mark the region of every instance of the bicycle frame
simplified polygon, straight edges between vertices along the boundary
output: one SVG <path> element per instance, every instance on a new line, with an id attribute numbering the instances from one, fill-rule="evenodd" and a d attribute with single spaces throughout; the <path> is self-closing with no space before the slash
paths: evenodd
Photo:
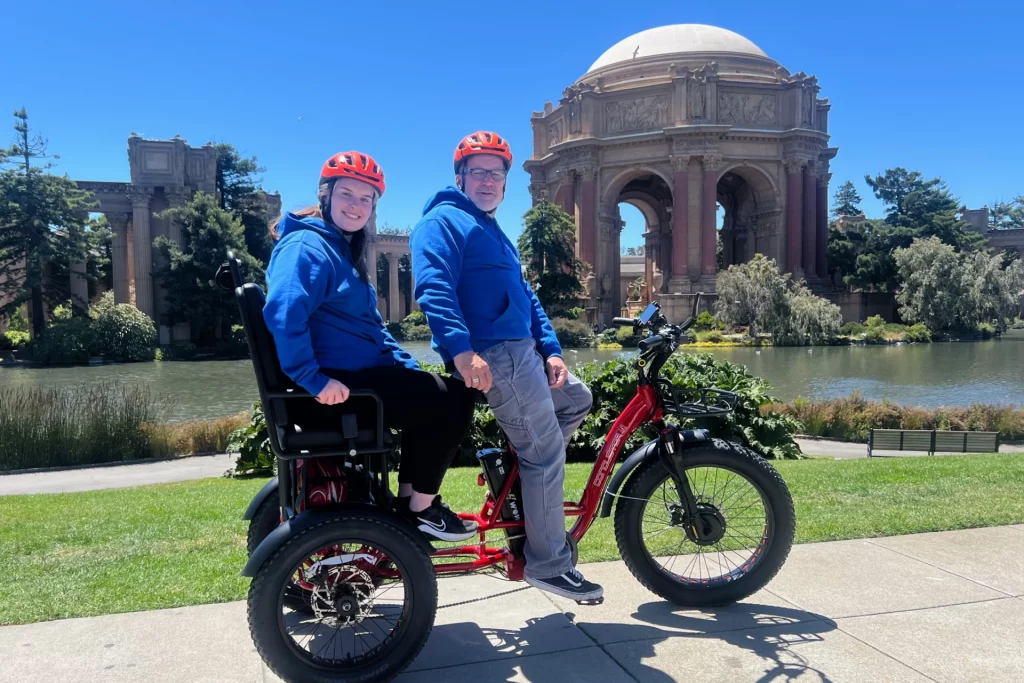
<path id="1" fill-rule="evenodd" d="M 660 423 L 662 416 L 662 410 L 657 392 L 653 386 L 640 384 L 637 393 L 612 425 L 592 470 L 580 501 L 565 501 L 564 508 L 566 517 L 577 517 L 576 521 L 569 533 L 576 542 L 581 540 L 596 518 L 604 490 L 616 461 L 629 437 L 646 422 Z M 479 528 L 479 544 L 440 550 L 432 554 L 433 558 L 470 556 L 475 558 L 469 561 L 434 564 L 437 574 L 463 573 L 482 569 L 504 563 L 510 580 L 522 579 L 525 558 L 513 556 L 507 549 L 488 546 L 485 537 L 488 531 L 520 530 L 525 533 L 524 521 L 504 521 L 500 519 L 500 511 L 519 476 L 517 461 L 496 498 L 489 491 L 479 513 L 459 513 L 460 518 L 477 521 Z"/>

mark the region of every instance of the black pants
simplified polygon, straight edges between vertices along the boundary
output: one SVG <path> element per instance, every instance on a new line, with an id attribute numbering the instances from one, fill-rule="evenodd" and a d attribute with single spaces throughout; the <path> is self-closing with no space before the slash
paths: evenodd
<path id="1" fill-rule="evenodd" d="M 322 369 L 323 374 L 338 380 L 351 390 L 372 390 L 380 396 L 383 404 L 384 427 L 401 430 L 401 459 L 398 482 L 411 484 L 416 493 L 434 494 L 438 492 L 445 473 L 455 456 L 472 420 L 475 400 L 474 392 L 457 379 L 402 367 L 379 367 L 356 371 Z M 373 416 L 370 401 L 349 399 L 358 407 L 359 424 L 363 424 L 363 413 Z"/>

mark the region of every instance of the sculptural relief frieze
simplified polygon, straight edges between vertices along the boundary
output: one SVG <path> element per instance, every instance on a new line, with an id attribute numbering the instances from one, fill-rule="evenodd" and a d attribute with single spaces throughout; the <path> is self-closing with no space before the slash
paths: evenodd
<path id="1" fill-rule="evenodd" d="M 615 101 L 606 103 L 605 109 L 606 129 L 608 133 L 622 133 L 647 131 L 662 128 L 666 125 L 669 103 L 667 94 Z"/>
<path id="2" fill-rule="evenodd" d="M 744 124 L 768 125 L 776 123 L 776 99 L 775 95 L 763 94 L 719 93 L 718 118 L 720 123 L 733 124 Z"/>

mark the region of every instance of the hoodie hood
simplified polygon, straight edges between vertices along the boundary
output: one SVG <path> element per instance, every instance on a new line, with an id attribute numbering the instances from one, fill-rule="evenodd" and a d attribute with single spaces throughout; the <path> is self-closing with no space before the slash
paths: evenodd
<path id="1" fill-rule="evenodd" d="M 424 215 L 436 208 L 442 206 L 451 206 L 462 210 L 474 216 L 494 220 L 475 205 L 462 190 L 455 186 L 449 186 L 443 190 L 439 191 L 428 200 L 423 210 Z"/>
<path id="2" fill-rule="evenodd" d="M 321 218 L 313 217 L 300 217 L 289 211 L 278 225 L 278 232 L 279 240 L 290 234 L 303 230 L 309 230 L 317 233 L 336 246 L 344 245 L 346 252 L 348 252 L 348 241 L 335 229 L 327 226 Z"/>

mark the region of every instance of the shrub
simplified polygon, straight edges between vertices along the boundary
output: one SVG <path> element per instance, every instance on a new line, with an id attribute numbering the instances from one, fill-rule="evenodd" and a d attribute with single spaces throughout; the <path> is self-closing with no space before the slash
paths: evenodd
<path id="1" fill-rule="evenodd" d="M 23 348 L 30 340 L 30 333 L 16 330 L 9 330 L 0 336 L 0 350 L 17 350 Z"/>
<path id="2" fill-rule="evenodd" d="M 773 408 L 799 420 L 807 434 L 861 442 L 866 442 L 870 430 L 883 428 L 928 430 L 935 429 L 998 431 L 1003 439 L 1016 440 L 1024 438 L 1024 408 L 978 404 L 968 407 L 929 409 L 899 406 L 885 401 L 880 402 L 866 401 L 858 391 L 847 397 L 823 401 L 810 401 L 799 399 L 788 406 L 773 406 Z"/>
<path id="3" fill-rule="evenodd" d="M 401 337 L 402 341 L 430 341 L 432 338 L 432 334 L 427 324 L 425 314 L 421 311 L 413 311 L 400 323 Z"/>
<path id="4" fill-rule="evenodd" d="M 713 330 L 698 332 L 696 334 L 696 341 L 704 343 L 720 343 L 726 340 L 722 333 L 722 332 L 716 329 L 711 329 Z"/>
<path id="5" fill-rule="evenodd" d="M 702 311 L 697 317 L 693 329 L 698 332 L 707 331 L 717 329 L 724 330 L 726 326 L 723 322 L 717 320 L 714 315 L 707 311 Z"/>
<path id="6" fill-rule="evenodd" d="M 875 315 L 868 318 L 866 322 L 868 328 L 885 328 L 886 323 L 883 317 L 879 315 Z"/>
<path id="7" fill-rule="evenodd" d="M 843 325 L 840 329 L 840 334 L 847 336 L 858 336 L 864 334 L 868 328 L 864 325 L 858 322 L 850 322 Z"/>
<path id="8" fill-rule="evenodd" d="M 615 329 L 614 342 L 619 344 L 623 347 L 628 348 L 633 348 L 637 346 L 639 342 L 643 337 L 639 333 L 635 332 L 633 328 L 629 327 L 622 327 Z"/>
<path id="9" fill-rule="evenodd" d="M 912 343 L 927 343 L 931 342 L 933 335 L 931 331 L 922 323 L 917 323 L 908 328 L 904 335 L 904 341 Z"/>
<path id="10" fill-rule="evenodd" d="M 62 364 L 83 363 L 88 361 L 92 344 L 92 331 L 88 318 L 77 316 L 73 317 L 55 314 L 53 321 L 31 344 L 33 360 L 43 364 Z"/>
<path id="11" fill-rule="evenodd" d="M 991 323 L 986 322 L 978 323 L 977 329 L 982 339 L 989 339 L 997 335 L 997 327 Z"/>
<path id="12" fill-rule="evenodd" d="M 130 304 L 117 304 L 91 308 L 90 313 L 97 312 L 97 317 L 93 320 L 90 353 L 94 355 L 100 355 L 121 361 L 145 361 L 152 360 L 157 338 L 156 328 L 149 317 Z"/>
<path id="13" fill-rule="evenodd" d="M 396 341 L 403 341 L 404 339 L 402 331 L 401 323 L 397 322 L 388 322 L 385 326 L 387 330 Z"/>
<path id="14" fill-rule="evenodd" d="M 429 327 L 425 325 L 406 327 L 403 333 L 404 341 L 421 342 L 428 342 L 432 340 L 432 333 Z"/>
<path id="15" fill-rule="evenodd" d="M 162 360 L 169 361 L 185 361 L 192 360 L 196 357 L 198 350 L 194 343 L 186 341 L 174 343 L 163 348 L 160 355 Z"/>
<path id="16" fill-rule="evenodd" d="M 276 459 L 271 450 L 265 417 L 262 408 L 261 401 L 256 401 L 250 411 L 248 424 L 232 432 L 228 439 L 228 452 L 239 454 L 233 471 L 233 475 L 250 474 L 260 475 L 276 473 Z"/>
<path id="17" fill-rule="evenodd" d="M 550 321 L 556 333 L 560 345 L 567 348 L 585 348 L 592 345 L 594 336 L 591 328 L 585 322 L 577 320 L 570 320 L 563 318 L 555 318 Z"/>
<path id="18" fill-rule="evenodd" d="M 872 344 L 882 344 L 887 343 L 887 336 L 884 327 L 878 326 L 871 327 L 869 326 L 864 338 L 867 343 Z"/>

